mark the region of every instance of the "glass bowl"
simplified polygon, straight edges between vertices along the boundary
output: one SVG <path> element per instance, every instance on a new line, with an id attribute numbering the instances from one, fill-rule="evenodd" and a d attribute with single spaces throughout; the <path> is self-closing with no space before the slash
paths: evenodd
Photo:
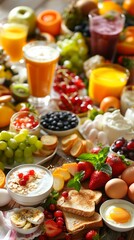
<path id="1" fill-rule="evenodd" d="M 13 132 L 19 133 L 18 132 L 22 129 L 27 129 L 29 132 L 29 134 L 35 135 L 39 136 L 40 132 L 40 121 L 38 115 L 28 111 L 20 111 L 16 113 L 11 117 L 9 130 Z"/>

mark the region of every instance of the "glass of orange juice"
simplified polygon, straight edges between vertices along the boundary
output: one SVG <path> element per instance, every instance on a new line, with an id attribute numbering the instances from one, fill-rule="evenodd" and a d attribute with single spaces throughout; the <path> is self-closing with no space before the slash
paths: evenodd
<path id="1" fill-rule="evenodd" d="M 15 23 L 10 23 L 6 22 L 8 23 L 2 23 L 0 26 L 0 41 L 2 46 L 6 53 L 10 56 L 10 60 L 13 62 L 17 62 L 21 60 L 23 57 L 23 53 L 22 49 L 23 47 L 26 43 L 27 36 L 28 32 L 28 28 L 26 25 Z"/>
<path id="2" fill-rule="evenodd" d="M 129 76 L 129 70 L 117 64 L 109 64 L 109 63 L 100 66 L 92 70 L 89 79 L 89 95 L 93 101 L 97 104 L 101 104 L 100 103 L 103 99 L 104 98 L 108 96 L 113 96 L 119 98 L 120 98 L 122 90 L 127 83 Z"/>
<path id="3" fill-rule="evenodd" d="M 32 102 L 36 107 L 40 107 L 44 105 L 45 105 L 45 103 L 46 97 L 50 95 L 52 83 L 57 63 L 58 63 L 59 55 L 59 51 L 56 45 L 54 44 L 48 44 L 44 41 L 32 41 L 24 46 L 23 51 L 24 49 L 24 57 L 26 65 L 28 77 L 28 82 L 31 96 Z"/>

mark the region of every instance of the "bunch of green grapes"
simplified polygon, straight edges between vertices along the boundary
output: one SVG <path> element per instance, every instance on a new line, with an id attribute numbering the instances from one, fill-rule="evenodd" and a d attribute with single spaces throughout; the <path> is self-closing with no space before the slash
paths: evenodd
<path id="1" fill-rule="evenodd" d="M 32 163 L 34 162 L 33 153 L 38 150 L 42 148 L 42 142 L 38 139 L 36 135 L 30 135 L 28 130 L 24 129 L 23 129 L 18 133 L 17 134 L 15 133 L 10 131 L 6 131 L 4 130 L 0 132 L 0 166 L 11 165 L 16 164 L 28 163 Z"/>
<path id="2" fill-rule="evenodd" d="M 78 74 L 82 73 L 83 71 L 83 65 L 84 61 L 88 58 L 88 52 L 89 50 L 84 37 L 80 32 L 76 32 L 69 38 L 62 39 L 57 41 L 57 44 L 60 49 L 60 61 L 59 63 L 72 71 Z"/>

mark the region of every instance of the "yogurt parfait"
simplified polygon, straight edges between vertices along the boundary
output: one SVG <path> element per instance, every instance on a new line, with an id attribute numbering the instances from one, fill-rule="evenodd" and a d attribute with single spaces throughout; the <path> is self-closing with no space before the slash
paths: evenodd
<path id="1" fill-rule="evenodd" d="M 27 206 L 39 204 L 41 202 L 45 200 L 51 191 L 53 183 L 53 178 L 51 172 L 47 169 L 42 166 L 37 165 L 33 164 L 25 164 L 16 167 L 9 171 L 6 178 L 6 186 L 9 193 L 14 200 L 18 203 Z"/>

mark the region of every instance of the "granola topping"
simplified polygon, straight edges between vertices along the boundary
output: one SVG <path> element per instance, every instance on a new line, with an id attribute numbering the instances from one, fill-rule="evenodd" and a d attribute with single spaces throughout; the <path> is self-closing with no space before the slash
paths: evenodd
<path id="1" fill-rule="evenodd" d="M 23 170 L 21 169 L 13 172 L 9 177 L 8 182 L 8 186 L 10 190 L 18 194 L 27 195 L 31 196 L 34 195 L 41 194 L 41 192 L 44 192 L 45 187 L 47 191 L 47 186 L 49 186 L 49 175 L 43 170 L 37 168 L 36 171 L 34 168 L 34 174 L 32 175 L 28 175 L 28 172 L 32 169 L 27 169 L 26 167 L 25 171 L 23 168 Z M 20 177 L 19 177 L 23 172 L 23 176 L 29 176 L 27 180 L 24 185 L 20 184 Z"/>

